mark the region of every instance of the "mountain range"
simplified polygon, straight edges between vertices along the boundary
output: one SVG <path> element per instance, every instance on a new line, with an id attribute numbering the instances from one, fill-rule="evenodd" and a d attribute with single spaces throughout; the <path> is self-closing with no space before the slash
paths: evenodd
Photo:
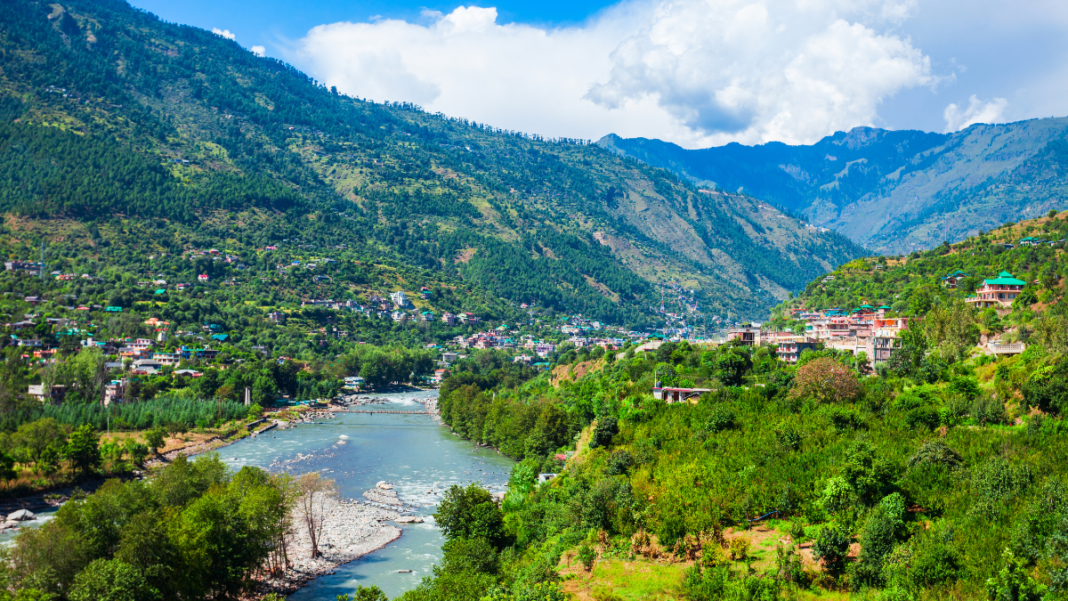
<path id="1" fill-rule="evenodd" d="M 745 193 L 703 190 L 671 172 L 576 140 L 552 140 L 428 112 L 412 104 L 371 102 L 340 94 L 279 60 L 257 56 L 231 40 L 197 28 L 168 23 L 117 0 L 80 0 L 58 3 L 11 0 L 0 16 L 0 207 L 10 225 L 43 237 L 52 247 L 63 242 L 64 223 L 110 224 L 106 231 L 167 231 L 168 240 L 128 239 L 131 262 L 153 250 L 181 251 L 190 232 L 218 236 L 217 245 L 254 247 L 277 242 L 346 244 L 374 262 L 398 262 L 476 286 L 490 297 L 616 322 L 664 321 L 657 313 L 666 289 L 705 316 L 756 317 L 818 275 L 867 251 L 840 235 L 811 227 L 786 211 Z"/>
<path id="2" fill-rule="evenodd" d="M 761 198 L 804 216 L 810 223 L 835 230 L 875 252 L 902 254 L 960 240 L 1010 221 L 1042 215 L 1051 208 L 1065 208 L 1068 197 L 1068 118 L 1050 118 L 995 125 L 976 124 L 956 133 L 945 134 L 860 127 L 823 138 L 815 144 L 793 146 L 775 142 L 750 147 L 735 143 L 716 148 L 688 150 L 667 142 L 642 138 L 624 139 L 610 134 L 596 143 L 612 151 L 676 173 L 698 185 Z"/>

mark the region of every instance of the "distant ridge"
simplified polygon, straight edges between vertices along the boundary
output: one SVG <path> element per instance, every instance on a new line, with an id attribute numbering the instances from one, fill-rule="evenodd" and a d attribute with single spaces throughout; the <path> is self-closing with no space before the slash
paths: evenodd
<path id="1" fill-rule="evenodd" d="M 935 247 L 944 240 L 956 241 L 1011 220 L 1042 215 L 1047 210 L 1068 208 L 1068 118 L 1050 118 L 995 125 L 978 124 L 951 135 L 908 130 L 894 131 L 865 127 L 836 133 L 810 145 L 792 146 L 776 142 L 754 146 L 735 144 L 689 151 L 669 142 L 640 138 L 624 139 L 612 133 L 596 143 L 618 154 L 670 170 L 698 184 L 750 195 L 775 202 L 804 216 L 814 224 L 830 228 L 877 252 L 900 253 Z"/>

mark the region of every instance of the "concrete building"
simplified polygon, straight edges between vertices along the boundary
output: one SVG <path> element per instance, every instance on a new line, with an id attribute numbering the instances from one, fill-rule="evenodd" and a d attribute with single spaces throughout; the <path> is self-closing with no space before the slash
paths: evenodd
<path id="1" fill-rule="evenodd" d="M 1002 271 L 997 278 L 986 279 L 975 295 L 966 298 L 965 302 L 979 308 L 1010 308 L 1013 302 L 1022 292 L 1027 282 L 1014 278 L 1009 272 Z"/>
<path id="2" fill-rule="evenodd" d="M 653 392 L 653 397 L 671 403 L 690 401 L 696 401 L 702 394 L 711 392 L 711 389 L 701 388 L 693 388 L 663 387 L 661 383 L 657 382 L 654 387 Z"/>
<path id="3" fill-rule="evenodd" d="M 806 337 L 795 337 L 792 339 L 783 339 L 778 341 L 777 357 L 787 363 L 796 364 L 798 361 L 802 352 L 806 350 L 814 350 L 818 344 L 817 340 Z"/>

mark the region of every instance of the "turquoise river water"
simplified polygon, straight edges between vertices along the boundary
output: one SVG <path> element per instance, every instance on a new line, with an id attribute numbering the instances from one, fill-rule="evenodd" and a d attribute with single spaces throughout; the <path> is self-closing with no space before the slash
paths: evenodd
<path id="1" fill-rule="evenodd" d="M 220 456 L 234 469 L 249 465 L 293 473 L 319 471 L 336 480 L 342 498 L 364 500 L 361 494 L 383 480 L 394 484 L 402 500 L 420 507 L 416 513 L 426 520 L 423 524 L 404 524 L 402 537 L 384 548 L 338 568 L 335 574 L 318 578 L 289 598 L 294 601 L 334 601 L 337 595 L 352 592 L 357 585 L 378 585 L 391 599 L 416 586 L 440 559 L 443 539 L 431 516 L 444 489 L 453 484 L 481 483 L 492 492 L 504 491 L 513 462 L 492 450 L 474 447 L 425 415 L 337 413 L 336 418 L 283 430 L 273 430 L 254 438 L 249 438 L 219 450 Z M 415 411 L 423 408 L 416 400 L 437 392 L 416 392 L 384 395 L 390 402 L 364 407 L 370 409 Z M 337 444 L 343 434 L 349 437 L 344 445 Z M 413 570 L 407 574 L 397 570 Z"/>

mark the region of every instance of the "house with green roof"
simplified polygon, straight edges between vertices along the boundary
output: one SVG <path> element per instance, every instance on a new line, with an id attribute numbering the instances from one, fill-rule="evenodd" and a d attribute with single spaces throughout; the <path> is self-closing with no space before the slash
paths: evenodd
<path id="1" fill-rule="evenodd" d="M 956 270 L 941 278 L 942 285 L 950 289 L 955 289 L 962 279 L 969 277 L 969 274 L 960 270 Z"/>
<path id="2" fill-rule="evenodd" d="M 980 308 L 1010 308 L 1013 302 L 1020 294 L 1027 283 L 1014 277 L 1010 273 L 1003 271 L 994 279 L 986 279 L 976 294 L 965 299 L 968 304 Z"/>

